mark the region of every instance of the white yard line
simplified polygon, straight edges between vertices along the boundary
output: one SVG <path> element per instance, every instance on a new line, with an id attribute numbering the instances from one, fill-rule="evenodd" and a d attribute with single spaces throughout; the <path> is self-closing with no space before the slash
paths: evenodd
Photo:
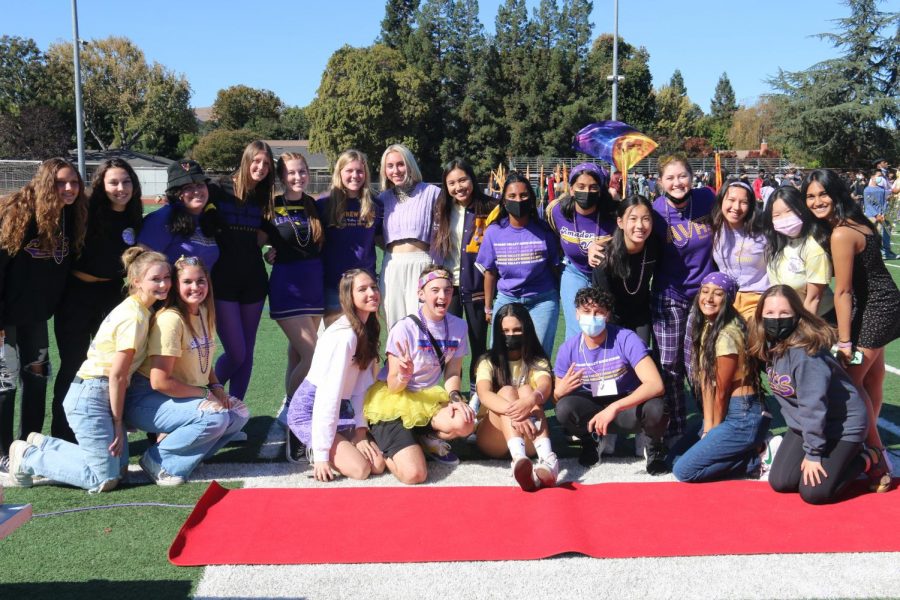
<path id="1" fill-rule="evenodd" d="M 891 263 L 885 262 L 885 265 L 889 267 L 896 268 L 900 268 L 900 265 L 893 264 Z"/>

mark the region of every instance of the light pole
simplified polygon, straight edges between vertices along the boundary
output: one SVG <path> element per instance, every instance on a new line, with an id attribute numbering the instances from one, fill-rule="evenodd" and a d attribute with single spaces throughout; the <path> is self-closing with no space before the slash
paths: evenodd
<path id="1" fill-rule="evenodd" d="M 613 52 L 613 70 L 612 75 L 607 77 L 607 81 L 612 81 L 612 97 L 611 120 L 617 120 L 618 88 L 618 83 L 625 78 L 618 74 L 618 0 L 614 0 L 614 29 Z"/>
<path id="2" fill-rule="evenodd" d="M 72 0 L 73 44 L 75 92 L 76 128 L 77 141 L 78 169 L 82 179 L 86 178 L 84 143 L 83 115 L 82 104 L 82 88 L 80 62 L 80 43 L 78 28 L 77 5 L 77 0 Z"/>

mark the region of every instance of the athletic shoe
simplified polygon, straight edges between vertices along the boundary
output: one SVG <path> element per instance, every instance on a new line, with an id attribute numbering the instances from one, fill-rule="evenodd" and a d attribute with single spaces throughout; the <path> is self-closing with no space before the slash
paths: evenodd
<path id="1" fill-rule="evenodd" d="M 17 377 L 9 370 L 5 356 L 6 346 L 0 339 L 0 391 L 4 391 L 15 390 L 17 386 Z"/>
<path id="2" fill-rule="evenodd" d="M 245 431 L 241 430 L 232 435 L 226 445 L 230 446 L 235 445 L 241 445 L 247 443 L 248 439 L 248 435 Z"/>
<path id="3" fill-rule="evenodd" d="M 555 453 L 550 453 L 547 457 L 538 459 L 534 468 L 534 475 L 541 487 L 554 487 L 557 482 L 559 467 L 558 460 Z"/>
<path id="4" fill-rule="evenodd" d="M 670 470 L 666 462 L 667 449 L 663 439 L 651 440 L 648 437 L 649 442 L 644 448 L 646 460 L 646 467 L 647 473 L 653 476 L 661 475 L 669 472 Z"/>
<path id="5" fill-rule="evenodd" d="M 36 432 L 30 432 L 26 439 L 26 442 L 34 446 L 38 447 L 42 446 L 43 443 L 46 438 L 43 434 Z"/>
<path id="6" fill-rule="evenodd" d="M 602 440 L 602 455 L 613 455 L 615 452 L 615 448 L 617 440 L 617 434 L 606 434 Z"/>
<path id="7" fill-rule="evenodd" d="M 459 464 L 459 459 L 452 451 L 449 443 L 436 437 L 435 435 L 429 434 L 418 435 L 418 442 L 425 454 L 426 458 L 445 465 L 454 466 Z"/>
<path id="8" fill-rule="evenodd" d="M 645 451 L 649 443 L 649 439 L 647 435 L 642 432 L 640 432 L 635 435 L 634 441 L 635 443 L 635 457 L 646 458 L 646 453 Z"/>
<path id="9" fill-rule="evenodd" d="M 0 457 L 0 474 L 6 486 L 13 487 L 30 488 L 34 484 L 31 475 L 25 473 L 21 470 L 25 452 L 32 447 L 27 441 L 16 440 L 12 442 L 9 452 L 9 456 Z"/>
<path id="10" fill-rule="evenodd" d="M 149 456 L 145 453 L 141 457 L 139 461 L 139 466 L 148 477 L 157 485 L 163 487 L 173 487 L 182 485 L 186 482 L 185 478 L 170 474 L 163 469 L 160 465 L 153 463 Z"/>
<path id="11" fill-rule="evenodd" d="M 303 443 L 299 440 L 288 427 L 286 430 L 286 458 L 288 462 L 295 464 L 312 463 L 307 458 L 307 449 Z"/>
<path id="12" fill-rule="evenodd" d="M 290 402 L 287 396 L 284 396 L 283 401 L 278 413 L 277 417 L 277 421 L 283 428 L 288 429 L 288 411 Z"/>
<path id="13" fill-rule="evenodd" d="M 533 471 L 533 466 L 531 460 L 526 456 L 520 456 L 512 461 L 511 465 L 514 478 L 522 489 L 529 492 L 537 489 L 537 485 Z"/>
<path id="14" fill-rule="evenodd" d="M 602 437 L 599 443 L 594 441 L 592 437 L 588 437 L 580 440 L 581 444 L 581 452 L 578 458 L 578 463 L 585 467 L 589 467 L 599 463 L 600 461 L 600 447 L 602 444 Z"/>
<path id="15" fill-rule="evenodd" d="M 783 440 L 783 436 L 778 435 L 766 438 L 765 446 L 760 453 L 760 480 L 767 480 L 776 454 Z"/>

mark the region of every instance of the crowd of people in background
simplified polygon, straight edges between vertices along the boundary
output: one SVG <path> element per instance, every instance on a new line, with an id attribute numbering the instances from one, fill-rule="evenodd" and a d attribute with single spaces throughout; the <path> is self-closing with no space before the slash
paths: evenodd
<path id="1" fill-rule="evenodd" d="M 302 154 L 274 155 L 266 142 L 248 144 L 236 172 L 213 181 L 193 159 L 170 165 L 164 206 L 143 216 L 140 181 L 127 161 L 104 161 L 88 188 L 70 162 L 56 157 L 42 163 L 30 184 L 0 201 L 0 471 L 6 485 L 30 486 L 39 477 L 96 492 L 113 490 L 128 474 L 128 431 L 145 431 L 151 441 L 137 464 L 157 486 L 181 485 L 200 463 L 229 443 L 241 443 L 255 402 L 248 396 L 258 329 L 265 304 L 287 340 L 281 412 L 289 463 L 310 463 L 316 480 L 365 479 L 386 470 L 406 485 L 426 481 L 429 461 L 456 465 L 453 440 L 469 439 L 486 457 L 509 460 L 514 479 L 526 491 L 557 485 L 560 464 L 551 439 L 572 439 L 581 465 L 591 467 L 630 433 L 650 475 L 672 472 L 682 482 L 737 478 L 766 478 L 777 492 L 797 492 L 809 503 L 834 502 L 854 479 L 865 476 L 872 491 L 889 490 L 892 470 L 877 424 L 883 400 L 886 346 L 900 336 L 900 292 L 883 263 L 891 259 L 889 199 L 900 187 L 886 160 L 874 161 L 873 170 L 840 175 L 827 169 L 727 174 L 717 189 L 713 173 L 695 173 L 684 155 L 661 156 L 656 173 L 612 174 L 594 162 L 573 166 L 556 199 L 542 211 L 531 178 L 512 171 L 497 196 L 479 187 L 473 168 L 461 157 L 448 162 L 437 185 L 425 183 L 412 151 L 400 144 L 388 145 L 377 166 L 381 193 L 374 193 L 368 157 L 352 148 L 337 157 L 329 190 L 317 199 L 308 194 L 309 168 Z M 50 434 L 42 434 L 50 370 L 48 324 L 52 316 L 61 361 L 52 392 Z M 783 437 L 769 433 L 776 409 L 787 423 Z M 564 342 L 555 344 L 560 314 L 565 328 Z M 468 389 L 464 389 L 463 359 L 469 356 Z M 21 387 L 17 429 L 14 406 Z"/>

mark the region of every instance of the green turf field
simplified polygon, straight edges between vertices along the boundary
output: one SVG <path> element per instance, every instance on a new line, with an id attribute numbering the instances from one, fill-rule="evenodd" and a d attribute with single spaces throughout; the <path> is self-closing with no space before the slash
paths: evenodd
<path id="1" fill-rule="evenodd" d="M 168 563 L 165 552 L 190 510 L 182 508 L 138 507 L 76 513 L 35 519 L 0 543 L 0 599 L 53 598 L 83 598 L 93 600 L 105 598 L 190 598 L 203 569 L 175 567 Z M 256 348 L 253 375 L 247 398 L 253 416 L 246 428 L 251 441 L 244 446 L 225 449 L 216 456 L 215 462 L 257 462 L 260 446 L 270 428 L 283 396 L 283 373 L 286 357 L 286 341 L 277 325 L 264 312 Z M 52 486 L 39 486 L 29 490 L 6 489 L 8 503 L 32 503 L 36 514 L 79 507 L 118 503 L 147 502 L 193 504 L 206 488 L 207 483 L 192 483 L 179 488 L 167 489 L 149 485 L 127 486 L 102 495 L 90 495 L 83 491 Z M 885 403 L 881 417 L 900 426 L 900 375 L 887 373 L 885 384 Z M 886 350 L 886 363 L 900 369 L 900 341 L 895 341 Z M 133 464 L 147 446 L 143 435 L 131 437 L 130 450 Z M 896 451 L 900 446 L 900 437 L 884 432 L 885 443 Z M 892 261 L 889 270 L 900 285 L 900 261 Z M 561 344 L 564 328 L 561 319 L 555 346 Z M 53 347 L 51 360 L 59 364 Z M 468 362 L 462 372 L 467 373 Z"/>

